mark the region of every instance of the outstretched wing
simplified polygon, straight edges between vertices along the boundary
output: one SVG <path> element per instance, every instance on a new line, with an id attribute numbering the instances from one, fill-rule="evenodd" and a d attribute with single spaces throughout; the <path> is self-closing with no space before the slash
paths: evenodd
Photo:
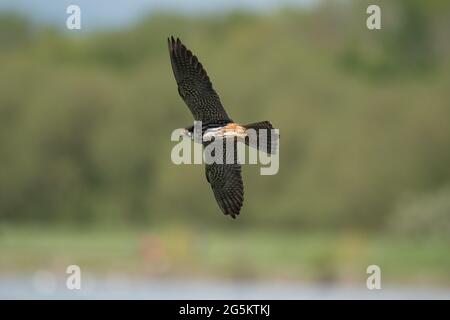
<path id="1" fill-rule="evenodd" d="M 192 113 L 195 119 L 204 122 L 211 122 L 215 120 L 230 120 L 222 105 L 219 97 L 213 88 L 209 78 L 205 70 L 195 55 L 183 45 L 179 39 L 175 40 L 172 36 L 168 41 L 168 44 L 173 72 L 178 86 L 178 91 Z"/>
<path id="2" fill-rule="evenodd" d="M 214 195 L 219 206 L 225 215 L 229 215 L 234 218 L 238 215 L 243 204 L 244 192 L 243 183 L 241 173 L 241 164 L 218 164 L 214 163 L 212 164 L 206 164 L 205 170 L 206 172 L 206 177 L 212 188 Z"/>

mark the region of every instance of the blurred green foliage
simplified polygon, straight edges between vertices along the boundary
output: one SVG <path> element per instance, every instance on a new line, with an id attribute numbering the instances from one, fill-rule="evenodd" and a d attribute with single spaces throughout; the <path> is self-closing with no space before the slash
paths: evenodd
<path id="1" fill-rule="evenodd" d="M 449 224 L 448 192 L 439 191 L 450 186 L 450 41 L 450 7 L 438 1 L 405 1 L 383 1 L 382 31 L 369 31 L 365 26 L 365 2 L 327 2 L 307 11 L 286 9 L 266 15 L 236 12 L 225 15 L 188 17 L 157 13 L 126 29 L 79 34 L 35 25 L 20 17 L 4 14 L 0 18 L 0 218 L 2 223 L 115 224 L 152 226 L 174 222 L 190 224 L 246 227 L 250 225 L 278 229 L 357 229 L 375 231 L 408 229 L 399 221 L 417 219 L 430 208 L 439 219 L 427 219 L 428 233 Z M 245 202 L 240 219 L 232 221 L 222 216 L 204 176 L 204 166 L 175 166 L 170 159 L 172 129 L 192 124 L 192 116 L 178 95 L 167 52 L 166 38 L 171 35 L 179 36 L 204 64 L 231 117 L 241 123 L 269 119 L 281 132 L 280 172 L 275 176 L 260 176 L 258 166 L 244 167 Z M 415 200 L 424 193 L 435 194 L 437 205 Z M 412 223 L 414 231 L 422 226 Z"/>
<path id="2" fill-rule="evenodd" d="M 431 193 L 429 195 L 417 196 L 412 199 L 407 198 L 399 204 L 399 210 L 393 215 L 392 224 L 393 229 L 405 234 L 421 238 L 444 238 L 450 234 L 450 221 L 449 217 L 450 211 L 450 188 L 448 187 L 440 191 Z"/>

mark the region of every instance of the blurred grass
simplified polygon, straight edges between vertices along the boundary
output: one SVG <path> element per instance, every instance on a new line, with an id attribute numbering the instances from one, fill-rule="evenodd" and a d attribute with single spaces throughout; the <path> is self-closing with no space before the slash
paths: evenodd
<path id="1" fill-rule="evenodd" d="M 280 233 L 271 231 L 251 230 L 226 232 L 219 230 L 202 231 L 184 226 L 168 226 L 158 230 L 136 231 L 117 229 L 110 229 L 83 231 L 71 229 L 48 229 L 33 227 L 2 227 L 0 234 L 0 274 L 34 272 L 38 270 L 47 270 L 63 275 L 68 264 L 79 264 L 83 272 L 91 274 L 126 274 L 134 276 L 163 277 L 190 277 L 256 279 L 273 279 L 281 281 L 334 282 L 356 282 L 365 283 L 367 265 L 376 264 L 381 267 L 383 283 L 394 283 L 449 285 L 450 255 L 447 240 L 413 241 L 396 237 L 368 237 L 356 232 L 313 234 Z"/>

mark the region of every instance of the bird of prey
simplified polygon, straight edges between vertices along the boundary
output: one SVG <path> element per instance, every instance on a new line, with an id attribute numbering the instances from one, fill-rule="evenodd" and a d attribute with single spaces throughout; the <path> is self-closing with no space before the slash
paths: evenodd
<path id="1" fill-rule="evenodd" d="M 171 63 L 179 94 L 193 114 L 194 120 L 202 122 L 202 135 L 211 131 L 220 136 L 243 137 L 247 129 L 254 129 L 257 133 L 259 129 L 266 129 L 265 132 L 269 132 L 273 128 L 269 120 L 245 125 L 236 124 L 228 115 L 223 106 L 217 93 L 213 88 L 206 71 L 198 59 L 177 37 L 176 41 L 173 36 L 168 39 L 168 45 Z M 216 200 L 223 213 L 234 218 L 240 213 L 244 198 L 244 190 L 241 172 L 241 166 L 236 159 L 235 163 L 218 163 L 206 164 L 205 169 L 206 178 L 211 186 Z M 264 151 L 270 153 L 275 152 L 269 138 Z M 194 126 L 185 128 L 187 134 L 192 138 Z M 209 142 L 202 142 L 205 147 Z M 250 144 L 245 139 L 245 144 Z"/>

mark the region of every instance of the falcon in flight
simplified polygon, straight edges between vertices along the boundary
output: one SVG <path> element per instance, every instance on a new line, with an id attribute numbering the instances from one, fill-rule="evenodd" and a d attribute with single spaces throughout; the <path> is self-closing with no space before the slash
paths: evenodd
<path id="1" fill-rule="evenodd" d="M 270 134 L 273 125 L 268 121 L 264 121 L 245 125 L 236 124 L 228 115 L 223 106 L 217 93 L 213 88 L 205 69 L 194 54 L 178 39 L 171 37 L 168 42 L 171 63 L 179 94 L 193 114 L 194 120 L 202 122 L 202 134 L 204 138 L 206 132 L 213 133 L 218 137 L 230 137 L 235 139 L 244 137 L 244 142 L 249 145 L 249 141 L 246 137 L 246 130 L 253 129 L 258 135 L 258 130 L 263 129 Z M 212 189 L 218 205 L 225 215 L 229 215 L 234 219 L 240 212 L 244 198 L 244 190 L 240 166 L 235 155 L 235 161 L 231 164 L 223 162 L 222 164 L 216 163 L 206 164 L 205 168 L 206 178 Z M 272 138 L 267 140 L 267 146 L 261 149 L 272 154 L 275 150 L 271 142 Z M 184 129 L 186 134 L 193 138 L 194 125 Z M 262 138 L 260 142 L 257 134 L 258 140 L 256 147 L 263 144 Z M 204 147 L 211 142 L 203 142 Z"/>

